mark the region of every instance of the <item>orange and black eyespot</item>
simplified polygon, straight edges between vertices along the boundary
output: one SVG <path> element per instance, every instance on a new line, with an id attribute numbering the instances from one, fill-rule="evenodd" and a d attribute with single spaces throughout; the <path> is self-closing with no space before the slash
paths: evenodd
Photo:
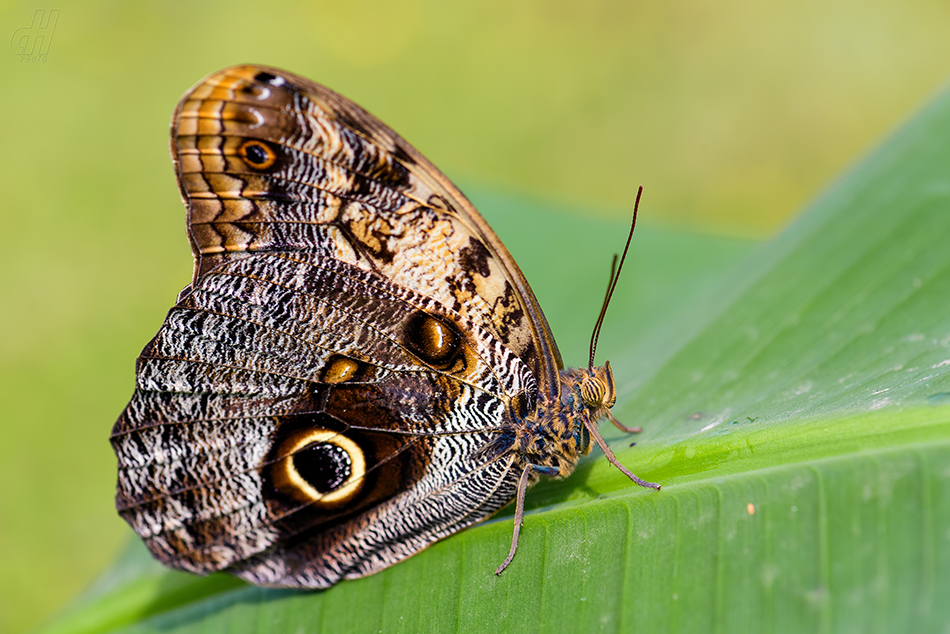
<path id="1" fill-rule="evenodd" d="M 328 361 L 321 374 L 321 382 L 330 384 L 343 383 L 352 380 L 357 374 L 359 367 L 358 362 L 348 358 L 340 356 L 335 356 Z"/>
<path id="2" fill-rule="evenodd" d="M 329 384 L 336 384 L 350 382 L 365 382 L 372 381 L 375 377 L 375 366 L 343 355 L 331 355 L 327 360 L 322 369 L 319 376 L 319 382 Z"/>
<path id="3" fill-rule="evenodd" d="M 273 148 L 268 144 L 255 138 L 244 142 L 239 148 L 239 153 L 243 160 L 251 167 L 258 170 L 265 170 L 271 168 L 275 163 L 277 159 L 277 155 Z"/>
<path id="4" fill-rule="evenodd" d="M 462 335 L 455 326 L 422 311 L 417 311 L 406 323 L 404 334 L 405 344 L 408 349 L 421 360 L 434 368 L 443 370 L 451 367 L 460 350 L 462 342 Z"/>

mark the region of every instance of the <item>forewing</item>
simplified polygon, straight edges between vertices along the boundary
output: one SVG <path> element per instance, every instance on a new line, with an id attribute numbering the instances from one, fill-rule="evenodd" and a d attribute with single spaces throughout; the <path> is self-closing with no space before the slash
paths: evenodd
<path id="1" fill-rule="evenodd" d="M 256 66 L 237 66 L 209 76 L 190 91 L 179 104 L 173 122 L 172 149 L 184 203 L 188 206 L 190 234 L 196 261 L 195 280 L 224 259 L 260 251 L 292 251 L 330 257 L 376 273 L 398 285 L 431 298 L 487 329 L 530 367 L 543 391 L 557 395 L 560 357 L 541 309 L 516 263 L 473 206 L 449 180 L 408 143 L 364 109 L 324 87 L 284 71 Z"/>

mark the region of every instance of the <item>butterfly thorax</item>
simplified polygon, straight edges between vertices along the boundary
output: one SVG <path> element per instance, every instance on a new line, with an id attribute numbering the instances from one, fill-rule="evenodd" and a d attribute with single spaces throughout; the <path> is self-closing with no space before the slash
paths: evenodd
<path id="1" fill-rule="evenodd" d="M 493 443 L 495 450 L 513 457 L 516 465 L 522 467 L 529 465 L 540 467 L 536 472 L 562 478 L 568 476 L 573 472 L 580 457 L 590 452 L 591 446 L 590 428 L 596 429 L 596 425 L 609 411 L 616 397 L 612 372 L 608 364 L 594 368 L 569 368 L 560 371 L 561 394 L 559 399 L 540 397 L 535 413 L 514 421 L 498 443 Z"/>

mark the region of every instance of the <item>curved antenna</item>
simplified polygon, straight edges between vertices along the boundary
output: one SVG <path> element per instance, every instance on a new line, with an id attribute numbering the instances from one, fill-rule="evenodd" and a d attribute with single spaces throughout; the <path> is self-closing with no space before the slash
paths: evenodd
<path id="1" fill-rule="evenodd" d="M 612 287 L 614 283 L 618 256 L 615 253 L 612 260 L 611 270 L 606 295 L 599 315 L 596 321 L 591 340 L 590 346 L 589 367 L 589 371 L 593 372 L 593 366 L 597 343 L 603 320 L 605 316 L 606 310 L 612 291 Z"/>
<path id="2" fill-rule="evenodd" d="M 640 185 L 636 198 L 631 228 L 627 238 L 626 243 L 618 264 L 616 254 L 614 255 L 607 290 L 603 304 L 592 334 L 590 346 L 589 371 L 593 371 L 594 360 L 599 336 L 604 318 L 613 293 L 615 289 L 629 248 L 636 224 L 638 207 L 642 193 L 643 187 Z"/>

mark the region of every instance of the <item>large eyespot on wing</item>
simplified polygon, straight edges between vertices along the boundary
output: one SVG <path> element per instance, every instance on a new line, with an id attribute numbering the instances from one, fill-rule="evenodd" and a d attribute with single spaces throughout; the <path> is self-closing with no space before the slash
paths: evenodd
<path id="1" fill-rule="evenodd" d="M 526 363 L 537 378 L 540 389 L 556 397 L 561 359 L 543 313 L 517 264 L 474 207 L 448 179 L 406 141 L 358 105 L 320 85 L 281 70 L 257 66 L 237 66 L 213 74 L 196 85 L 181 100 L 173 118 L 171 150 L 189 219 L 189 233 L 195 259 L 194 283 L 225 260 L 244 257 L 257 252 L 293 252 L 303 257 L 336 259 L 373 273 L 434 300 L 484 328 Z"/>

